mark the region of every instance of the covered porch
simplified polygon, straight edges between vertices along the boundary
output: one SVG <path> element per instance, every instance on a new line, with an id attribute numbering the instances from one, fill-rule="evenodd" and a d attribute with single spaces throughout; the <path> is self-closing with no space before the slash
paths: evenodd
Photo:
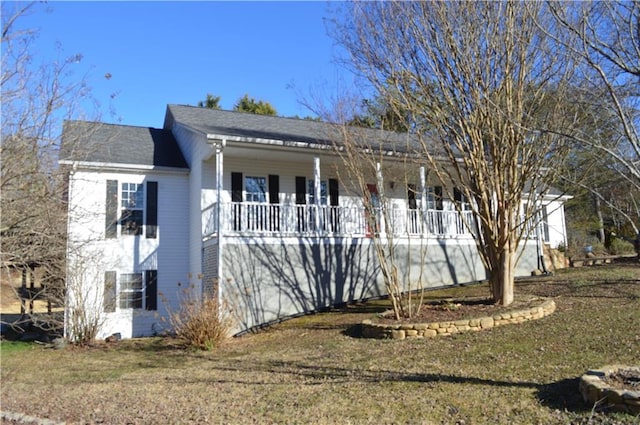
<path id="1" fill-rule="evenodd" d="M 473 216 L 470 211 L 442 210 L 429 209 L 425 210 L 405 208 L 400 204 L 393 204 L 386 213 L 379 207 L 375 212 L 375 217 L 367 217 L 371 212 L 363 206 L 341 206 L 306 204 L 271 204 L 259 202 L 222 202 L 219 209 L 217 203 L 212 204 L 202 210 L 202 233 L 204 239 L 218 236 L 218 222 L 224 235 L 249 236 L 289 237 L 293 236 L 370 237 L 377 235 L 387 235 L 399 237 L 421 237 L 456 238 L 463 237 L 472 238 L 474 234 L 465 223 L 473 223 Z M 218 210 L 222 216 L 218 221 Z"/>

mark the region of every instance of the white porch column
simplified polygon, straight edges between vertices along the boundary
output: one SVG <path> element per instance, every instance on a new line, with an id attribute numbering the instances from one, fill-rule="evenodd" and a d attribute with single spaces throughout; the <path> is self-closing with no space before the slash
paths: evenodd
<path id="1" fill-rule="evenodd" d="M 427 197 L 426 174 L 425 167 L 421 166 L 419 170 L 421 190 L 421 216 L 422 232 L 423 234 L 427 233 L 428 226 L 427 217 L 428 219 L 427 206 Z"/>
<path id="2" fill-rule="evenodd" d="M 321 194 L 321 186 L 320 163 L 320 157 L 314 157 L 314 191 L 315 195 L 314 197 L 315 219 L 316 233 L 320 233 L 321 229 L 320 222 L 320 216 Z"/>
<path id="3" fill-rule="evenodd" d="M 215 215 L 217 234 L 216 270 L 216 275 L 214 283 L 214 288 L 217 292 L 218 306 L 222 305 L 222 285 L 221 287 L 223 268 L 223 245 L 224 210 L 222 202 L 223 180 L 224 148 L 226 144 L 226 140 L 212 140 L 215 151 L 216 159 L 216 202 Z"/>

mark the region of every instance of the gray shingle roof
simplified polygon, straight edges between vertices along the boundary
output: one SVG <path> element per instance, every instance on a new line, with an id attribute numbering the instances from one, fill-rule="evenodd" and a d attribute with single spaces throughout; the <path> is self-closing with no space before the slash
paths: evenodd
<path id="1" fill-rule="evenodd" d="M 181 168 L 189 168 L 171 132 L 166 130 L 146 127 L 139 127 L 80 121 L 66 121 L 63 128 L 62 141 L 59 160 L 139 165 Z"/>
<path id="2" fill-rule="evenodd" d="M 304 119 L 259 115 L 233 111 L 217 110 L 191 106 L 177 105 L 168 105 L 165 118 L 164 129 L 169 130 L 176 121 L 204 134 L 211 134 L 253 139 L 260 139 L 321 144 L 335 144 L 337 139 L 338 126 L 328 123 Z M 407 134 L 373 129 L 353 128 L 363 138 L 375 143 L 395 147 L 406 145 L 412 136 Z"/>

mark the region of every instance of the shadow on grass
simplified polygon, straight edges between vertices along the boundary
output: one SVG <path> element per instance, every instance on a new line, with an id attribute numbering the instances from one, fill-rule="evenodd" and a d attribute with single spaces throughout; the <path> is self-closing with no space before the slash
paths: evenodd
<path id="1" fill-rule="evenodd" d="M 433 387 L 442 383 L 493 387 L 530 388 L 535 391 L 535 395 L 542 405 L 550 409 L 565 411 L 580 415 L 588 414 L 591 410 L 583 401 L 578 390 L 579 378 L 569 378 L 547 384 L 525 381 L 499 380 L 451 374 L 433 373 L 407 373 L 399 371 L 381 369 L 374 370 L 316 365 L 293 361 L 267 361 L 248 364 L 244 361 L 233 361 L 220 364 L 219 360 L 210 359 L 215 363 L 211 369 L 223 372 L 219 379 L 213 378 L 216 383 L 228 383 L 250 385 L 273 385 L 274 381 L 270 379 L 260 379 L 261 374 L 280 374 L 300 378 L 282 381 L 282 385 L 317 385 L 329 382 L 333 384 L 356 383 L 374 383 L 407 382 L 421 383 Z M 243 374 L 247 379 L 239 378 L 238 373 Z M 235 378 L 225 379 L 224 375 Z M 223 373 L 230 372 L 230 376 Z"/>
<path id="2" fill-rule="evenodd" d="M 549 408 L 554 409 L 565 410 L 576 413 L 584 413 L 591 410 L 583 401 L 579 392 L 579 378 L 570 378 L 543 385 L 539 385 L 536 394 L 541 404 Z"/>
<path id="3" fill-rule="evenodd" d="M 235 377 L 239 372 L 254 379 L 241 380 L 235 379 L 224 380 L 226 379 L 215 380 L 219 383 L 231 383 L 255 385 L 273 385 L 273 380 L 263 380 L 258 377 L 262 374 L 280 374 L 299 377 L 303 380 L 302 385 L 314 385 L 328 382 L 341 383 L 357 382 L 362 383 L 405 382 L 432 383 L 449 383 L 492 386 L 501 387 L 514 387 L 539 388 L 540 384 L 528 382 L 501 381 L 481 378 L 431 373 L 407 373 L 389 370 L 366 370 L 362 369 L 315 365 L 292 361 L 268 361 L 260 362 L 232 361 L 221 364 L 219 359 L 209 359 L 216 363 L 208 370 L 215 370 L 223 372 L 232 372 Z M 285 385 L 299 385 L 300 382 L 289 381 L 281 383 Z M 198 382 L 204 378 L 193 378 Z M 210 380 L 204 377 L 205 382 Z"/>

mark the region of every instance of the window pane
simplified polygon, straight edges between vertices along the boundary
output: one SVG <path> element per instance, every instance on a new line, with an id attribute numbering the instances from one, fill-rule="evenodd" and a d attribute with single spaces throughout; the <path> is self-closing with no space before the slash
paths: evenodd
<path id="1" fill-rule="evenodd" d="M 143 287 L 142 286 L 142 273 L 133 273 L 131 274 L 121 274 L 121 290 L 130 290 L 141 291 Z"/>
<path id="2" fill-rule="evenodd" d="M 143 219 L 143 210 L 134 210 L 126 209 L 122 211 L 122 216 L 120 220 L 121 228 L 121 234 L 126 235 L 142 235 Z"/>
<path id="3" fill-rule="evenodd" d="M 144 204 L 143 205 L 144 195 L 144 184 L 122 183 L 122 193 L 121 206 L 122 208 L 137 209 L 142 209 Z"/>
<path id="4" fill-rule="evenodd" d="M 120 292 L 120 309 L 142 309 L 142 292 Z"/>
<path id="5" fill-rule="evenodd" d="M 265 177 L 254 177 L 248 176 L 245 178 L 245 182 L 246 202 L 266 202 L 266 192 L 267 186 Z"/>
<path id="6" fill-rule="evenodd" d="M 328 195 L 328 182 L 325 180 L 320 180 L 320 189 L 321 193 L 320 204 L 323 205 L 327 205 Z M 315 182 L 313 179 L 309 179 L 307 188 L 308 204 L 315 204 Z"/>
<path id="7" fill-rule="evenodd" d="M 427 187 L 427 209 L 430 210 L 436 209 L 435 197 L 434 192 L 434 188 L 432 187 Z"/>

